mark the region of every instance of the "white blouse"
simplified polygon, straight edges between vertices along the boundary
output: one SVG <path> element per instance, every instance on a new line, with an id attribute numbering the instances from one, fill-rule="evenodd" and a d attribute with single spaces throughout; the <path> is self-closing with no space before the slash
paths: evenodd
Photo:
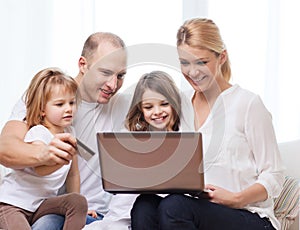
<path id="1" fill-rule="evenodd" d="M 272 123 L 272 117 L 263 104 L 259 96 L 239 87 L 238 85 L 234 85 L 221 93 L 212 107 L 210 113 L 205 122 L 199 130 L 203 134 L 204 165 L 205 183 L 218 186 L 233 192 L 238 192 L 243 190 L 256 183 L 263 185 L 267 191 L 269 198 L 262 202 L 253 203 L 246 206 L 245 209 L 257 213 L 262 217 L 268 217 L 276 229 L 280 229 L 280 224 L 274 215 L 273 206 L 273 199 L 279 195 L 284 181 L 284 167 L 280 155 Z M 194 93 L 192 89 L 186 94 L 191 100 Z M 192 113 L 190 119 L 194 119 Z"/>

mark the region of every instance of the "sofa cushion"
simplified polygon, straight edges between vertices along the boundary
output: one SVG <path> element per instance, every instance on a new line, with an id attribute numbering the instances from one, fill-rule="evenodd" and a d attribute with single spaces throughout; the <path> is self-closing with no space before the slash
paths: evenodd
<path id="1" fill-rule="evenodd" d="M 294 222 L 296 217 L 297 217 L 299 210 L 299 181 L 296 179 L 292 177 L 288 176 L 286 176 L 282 191 L 280 195 L 274 201 L 274 209 L 275 215 L 281 223 L 281 229 L 283 230 L 288 229 L 290 225 Z"/>

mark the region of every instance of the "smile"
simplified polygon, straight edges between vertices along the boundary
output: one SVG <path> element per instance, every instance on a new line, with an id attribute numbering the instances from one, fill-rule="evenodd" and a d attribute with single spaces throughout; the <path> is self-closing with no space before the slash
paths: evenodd
<path id="1" fill-rule="evenodd" d="M 152 118 L 153 121 L 157 121 L 160 122 L 165 120 L 168 116 L 169 115 L 165 115 L 165 116 L 158 117 L 156 118 Z"/>
<path id="2" fill-rule="evenodd" d="M 197 83 L 202 81 L 209 76 L 206 75 L 200 78 L 195 79 L 197 78 L 190 78 L 196 83 Z"/>

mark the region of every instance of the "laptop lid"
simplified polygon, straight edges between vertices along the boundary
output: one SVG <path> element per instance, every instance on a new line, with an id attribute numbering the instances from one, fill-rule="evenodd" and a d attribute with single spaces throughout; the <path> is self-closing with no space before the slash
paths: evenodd
<path id="1" fill-rule="evenodd" d="M 203 168 L 202 157 L 202 138 L 201 133 L 197 132 L 102 132 L 98 132 L 97 136 L 101 174 L 103 187 L 105 191 L 113 193 L 196 193 L 203 191 L 204 186 Z"/>

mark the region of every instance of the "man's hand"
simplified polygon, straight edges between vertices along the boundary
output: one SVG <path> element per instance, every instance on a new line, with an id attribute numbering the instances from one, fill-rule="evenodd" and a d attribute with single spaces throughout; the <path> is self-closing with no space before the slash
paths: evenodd
<path id="1" fill-rule="evenodd" d="M 47 145 L 37 144 L 42 146 L 40 146 L 41 150 L 38 157 L 40 162 L 44 162 L 44 165 L 48 165 L 49 166 L 58 164 L 60 165 L 69 164 L 70 161 L 76 153 L 76 140 L 71 134 L 67 133 L 59 133 L 61 134 L 56 134 L 49 144 Z"/>
<path id="2" fill-rule="evenodd" d="M 76 144 L 76 140 L 71 134 L 67 133 L 57 134 L 50 143 L 49 145 L 41 144 L 32 144 L 24 142 L 24 137 L 28 130 L 28 128 L 25 122 L 12 120 L 14 121 L 8 121 L 3 128 L 0 137 L 0 163 L 5 166 L 10 168 L 19 169 L 27 167 L 35 167 L 39 166 L 44 165 L 68 164 L 72 157 L 76 152 L 75 148 Z"/>

